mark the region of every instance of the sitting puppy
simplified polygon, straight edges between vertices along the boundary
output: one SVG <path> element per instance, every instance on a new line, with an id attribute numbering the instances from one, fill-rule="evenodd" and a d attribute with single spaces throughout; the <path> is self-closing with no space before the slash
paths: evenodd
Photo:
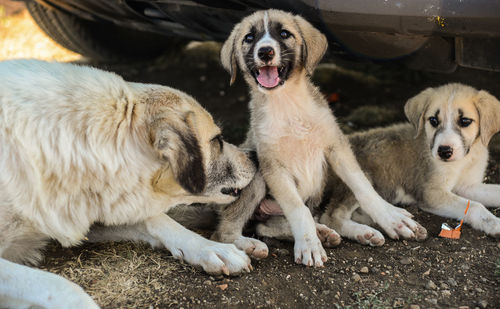
<path id="1" fill-rule="evenodd" d="M 463 218 L 468 199 L 471 207 L 464 219 L 465 223 L 494 237 L 500 237 L 500 220 L 484 207 L 500 207 L 500 185 L 482 184 L 487 165 L 488 157 L 488 144 L 492 136 L 500 130 L 500 101 L 485 91 L 479 91 L 467 86 L 456 84 L 450 84 L 436 88 L 429 88 L 409 100 L 405 107 L 405 113 L 412 124 L 400 124 L 385 128 L 380 128 L 350 135 L 349 140 L 362 168 L 373 181 L 374 187 L 383 198 L 393 203 L 408 204 L 416 202 L 424 210 L 434 214 L 459 220 Z M 376 230 L 366 224 L 373 224 L 373 220 L 362 211 L 354 196 L 339 178 L 333 178 L 331 198 L 325 212 L 320 215 L 320 222 L 337 230 L 342 236 L 356 240 L 363 244 L 378 245 L 383 243 L 382 235 Z M 291 238 L 291 233 L 283 217 L 275 217 L 256 228 L 259 235 L 271 237 Z M 360 235 L 375 235 L 369 238 Z"/>
<path id="2" fill-rule="evenodd" d="M 231 82 L 235 79 L 238 66 L 250 88 L 250 128 L 243 148 L 255 150 L 260 164 L 259 171 L 250 185 L 244 189 L 240 200 L 226 208 L 222 214 L 220 224 L 214 236 L 217 240 L 234 243 L 252 254 L 260 244 L 241 237 L 242 228 L 266 194 L 266 188 L 282 209 L 291 227 L 295 242 L 294 254 L 296 262 L 311 266 L 321 266 L 328 259 L 320 241 L 330 245 L 337 245 L 340 241 L 339 234 L 325 226 L 316 224 L 310 212 L 321 200 L 329 174 L 335 172 L 353 191 L 361 206 L 384 230 L 392 238 L 415 238 L 419 226 L 407 211 L 390 205 L 377 194 L 356 161 L 347 139 L 341 131 L 326 101 L 309 78 L 328 47 L 325 36 L 302 18 L 282 11 L 268 10 L 257 12 L 245 18 L 235 26 L 230 36 L 224 44 L 221 51 L 222 64 L 231 73 Z"/>
<path id="3" fill-rule="evenodd" d="M 18 307 L 34 305 L 49 308 L 93 308 L 98 307 L 81 288 L 58 276 L 11 262 L 36 264 L 41 258 L 41 251 L 48 239 L 55 239 L 65 246 L 76 245 L 83 241 L 92 224 L 98 222 L 107 226 L 122 225 L 122 238 L 147 240 L 154 245 L 163 245 L 177 258 L 202 267 L 206 272 L 230 274 L 251 270 L 250 261 L 246 254 L 231 244 L 216 243 L 186 229 L 165 214 L 168 209 L 179 204 L 204 203 L 226 204 L 234 201 L 254 176 L 255 168 L 243 152 L 222 140 L 220 131 L 209 114 L 191 97 L 179 91 L 163 86 L 126 82 L 115 74 L 76 65 L 25 60 L 0 62 L 0 307 Z"/>

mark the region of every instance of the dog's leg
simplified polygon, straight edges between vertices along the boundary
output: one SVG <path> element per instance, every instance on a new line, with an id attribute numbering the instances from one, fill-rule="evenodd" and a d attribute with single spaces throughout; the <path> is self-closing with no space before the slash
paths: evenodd
<path id="1" fill-rule="evenodd" d="M 278 164 L 272 164 L 272 162 L 262 162 L 266 167 L 264 176 L 272 195 L 278 203 L 290 224 L 295 241 L 294 250 L 295 262 L 305 264 L 303 265 L 321 267 L 327 260 L 327 255 L 317 235 L 315 222 L 309 209 L 302 200 L 290 175 Z"/>
<path id="2" fill-rule="evenodd" d="M 264 179 L 258 171 L 250 184 L 242 190 L 241 195 L 238 200 L 225 207 L 220 216 L 220 221 L 214 233 L 211 238 L 216 241 L 227 243 L 232 243 L 238 248 L 244 251 L 249 255 L 256 258 L 265 258 L 268 254 L 268 249 L 266 244 L 256 239 L 243 236 L 242 231 L 245 225 L 261 202 L 265 198 L 266 189 Z"/>
<path id="3" fill-rule="evenodd" d="M 44 271 L 11 262 L 4 259 L 0 258 L 0 308 L 28 308 L 35 307 L 60 309 L 67 308 L 79 308 L 86 309 L 99 307 L 92 299 L 82 288 L 66 279 L 57 275 Z"/>
<path id="4" fill-rule="evenodd" d="M 383 200 L 373 187 L 361 169 L 351 149 L 347 138 L 341 133 L 339 128 L 338 136 L 331 148 L 331 150 L 327 157 L 331 166 L 336 173 L 352 191 L 359 203 L 361 208 L 386 232 L 388 236 L 394 239 L 399 239 L 399 237 L 408 238 L 416 238 L 416 231 L 426 230 L 415 221 L 411 219 L 412 215 L 407 211 L 401 208 L 396 207 Z"/>
<path id="5" fill-rule="evenodd" d="M 452 218 L 459 220 L 464 219 L 464 222 L 470 225 L 474 228 L 485 232 L 494 237 L 500 237 L 500 219 L 491 213 L 485 206 L 478 202 L 470 200 L 470 207 L 464 218 L 464 212 L 468 203 L 468 200 L 450 192 L 434 189 L 429 189 L 425 191 L 425 200 L 428 206 L 422 208 L 426 211 L 440 216 Z"/>
<path id="6" fill-rule="evenodd" d="M 340 233 L 341 236 L 357 241 L 362 244 L 373 246 L 381 246 L 384 244 L 385 240 L 382 234 L 377 230 L 367 225 L 356 222 L 352 219 L 353 212 L 360 206 L 353 197 L 338 205 L 334 205 L 332 200 L 327 207 L 327 211 L 320 217 L 320 222 L 331 227 Z"/>
<path id="7" fill-rule="evenodd" d="M 181 260 L 184 260 L 191 264 L 201 266 L 207 273 L 232 275 L 240 273 L 244 271 L 249 272 L 251 268 L 250 260 L 244 252 L 238 249 L 232 244 L 225 244 L 216 242 L 206 239 L 195 233 L 187 229 L 165 214 L 164 214 L 147 219 L 144 223 L 147 231 L 152 236 L 159 240 L 171 253 L 175 257 Z"/>
<path id="8" fill-rule="evenodd" d="M 457 187 L 453 191 L 458 195 L 471 200 L 479 202 L 487 207 L 497 208 L 500 207 L 500 185 L 494 184 L 489 184 L 479 183 L 466 186 Z"/>
<path id="9" fill-rule="evenodd" d="M 272 216 L 264 223 L 259 223 L 256 228 L 256 233 L 260 236 L 274 238 L 281 240 L 290 241 L 294 240 L 290 225 L 284 216 Z M 340 235 L 325 225 L 324 224 L 316 223 L 316 228 L 317 234 L 323 246 L 329 248 L 335 247 L 339 245 L 341 241 Z"/>

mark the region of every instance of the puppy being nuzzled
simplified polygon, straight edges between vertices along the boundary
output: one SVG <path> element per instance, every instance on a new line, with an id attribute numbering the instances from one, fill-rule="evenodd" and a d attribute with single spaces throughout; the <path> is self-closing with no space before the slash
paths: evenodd
<path id="1" fill-rule="evenodd" d="M 494 237 L 500 237 L 500 219 L 487 210 L 485 206 L 496 208 L 500 207 L 500 185 L 482 183 L 488 162 L 488 144 L 492 136 L 500 130 L 500 102 L 486 91 L 479 91 L 471 87 L 458 84 L 451 84 L 439 87 L 427 89 L 409 100 L 405 107 L 405 113 L 411 123 L 401 124 L 355 133 L 349 136 L 352 147 L 362 168 L 373 181 L 374 187 L 382 197 L 393 203 L 406 204 L 417 203 L 424 210 L 434 214 L 460 220 L 463 216 L 469 199 L 470 207 L 464 219 L 465 223 Z M 373 223 L 360 209 L 352 194 L 339 178 L 333 177 L 332 182 L 333 191 L 325 212 L 320 216 L 320 222 L 337 230 L 342 236 L 356 240 L 364 244 L 371 244 L 359 234 L 372 233 L 373 229 L 367 225 Z M 291 233 L 283 217 L 277 216 L 258 226 L 257 233 L 262 236 L 284 238 L 291 238 Z"/>
<path id="2" fill-rule="evenodd" d="M 250 88 L 251 100 L 249 104 L 251 114 L 250 127 L 246 141 L 241 147 L 255 150 L 260 165 L 258 173 L 250 185 L 243 190 L 240 200 L 227 207 L 223 214 L 214 238 L 226 242 L 232 242 L 250 254 L 255 244 L 242 237 L 241 232 L 243 226 L 266 194 L 266 184 L 269 193 L 281 207 L 290 225 L 295 241 L 294 253 L 296 262 L 311 266 L 322 266 L 327 257 L 318 235 L 325 244 L 335 245 L 340 242 L 340 235 L 323 225 L 316 225 L 310 210 L 320 202 L 330 167 L 350 187 L 362 207 L 386 232 L 392 238 L 414 238 L 420 226 L 411 219 L 411 214 L 384 201 L 376 192 L 360 168 L 350 148 L 349 142 L 339 128 L 326 100 L 312 83 L 309 77 L 327 49 L 327 41 L 324 35 L 301 17 L 277 10 L 257 11 L 242 20 L 234 29 L 222 48 L 221 55 L 222 65 L 231 73 L 231 82 L 235 81 L 238 65 Z"/>

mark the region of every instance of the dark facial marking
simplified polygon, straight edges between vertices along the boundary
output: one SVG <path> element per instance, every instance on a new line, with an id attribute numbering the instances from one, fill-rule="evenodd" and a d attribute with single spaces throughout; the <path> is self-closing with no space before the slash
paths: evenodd
<path id="1" fill-rule="evenodd" d="M 203 163 L 203 158 L 197 138 L 190 131 L 188 134 L 174 129 L 175 133 L 180 137 L 181 144 L 176 158 L 172 158 L 177 162 L 170 164 L 176 167 L 174 171 L 177 180 L 182 187 L 191 193 L 200 193 L 205 189 L 206 179 Z"/>
<path id="2" fill-rule="evenodd" d="M 434 116 L 429 117 L 429 123 L 430 123 L 432 127 L 437 128 L 440 123 L 438 116 L 440 111 L 438 110 L 437 110 Z"/>

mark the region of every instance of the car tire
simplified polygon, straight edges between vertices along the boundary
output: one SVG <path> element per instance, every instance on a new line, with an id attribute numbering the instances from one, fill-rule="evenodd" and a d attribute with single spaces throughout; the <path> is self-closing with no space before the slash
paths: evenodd
<path id="1" fill-rule="evenodd" d="M 156 57 L 170 49 L 179 48 L 187 44 L 187 40 L 163 36 L 158 34 L 121 27 L 110 23 L 102 23 L 83 19 L 62 11 L 50 8 L 33 1 L 28 1 L 26 5 L 29 12 L 32 17 L 41 29 L 51 38 L 59 44 L 68 49 L 96 61 L 114 62 L 124 60 L 152 58 Z"/>

